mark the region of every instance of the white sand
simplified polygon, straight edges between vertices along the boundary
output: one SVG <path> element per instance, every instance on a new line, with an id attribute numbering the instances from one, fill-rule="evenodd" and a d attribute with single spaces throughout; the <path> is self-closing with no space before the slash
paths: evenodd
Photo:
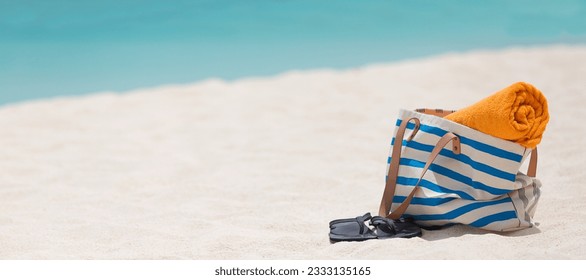
<path id="1" fill-rule="evenodd" d="M 246 79 L 235 82 L 214 80 L 190 85 L 160 87 L 121 94 L 100 94 L 8 105 L 0 109 L 0 259 L 11 259 L 586 259 L 586 180 L 584 147 L 586 143 L 586 46 L 552 46 L 454 54 L 392 64 L 375 65 L 343 71 L 321 70 L 286 73 L 275 77 Z M 541 89 L 549 100 L 551 120 L 540 148 L 539 176 L 544 186 L 536 217 L 539 227 L 507 234 L 495 234 L 460 226 L 438 231 L 425 231 L 423 238 L 329 244 L 327 223 L 332 219 L 358 216 L 368 211 L 376 212 L 383 188 L 387 155 L 393 127 L 399 108 L 461 108 L 517 81 L 527 81 Z"/>

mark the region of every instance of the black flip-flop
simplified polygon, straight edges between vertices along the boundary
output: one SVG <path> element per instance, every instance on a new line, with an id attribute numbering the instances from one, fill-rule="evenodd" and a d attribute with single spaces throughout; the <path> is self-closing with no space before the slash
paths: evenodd
<path id="1" fill-rule="evenodd" d="M 418 237 L 422 235 L 421 228 L 417 225 L 410 219 L 402 219 L 394 220 L 378 216 L 376 216 L 371 219 L 371 223 L 375 229 L 375 233 L 378 239 L 393 238 L 407 238 Z"/>
<path id="2" fill-rule="evenodd" d="M 329 236 L 331 242 L 346 241 L 362 241 L 372 239 L 403 238 L 410 238 L 423 235 L 421 229 L 413 221 L 404 219 L 394 220 L 378 216 L 372 217 L 370 213 L 367 213 L 362 216 L 354 218 L 334 220 L 330 222 L 330 232 Z M 372 229 L 365 224 L 366 221 L 370 221 L 370 225 L 373 227 Z"/>
<path id="3" fill-rule="evenodd" d="M 330 227 L 330 231 L 329 236 L 331 241 L 335 242 L 340 241 L 362 241 L 370 239 L 376 239 L 377 237 L 374 233 L 364 222 L 368 221 L 372 219 L 371 213 L 367 213 L 362 216 L 359 216 L 355 218 L 342 219 L 334 220 L 329 223 Z"/>

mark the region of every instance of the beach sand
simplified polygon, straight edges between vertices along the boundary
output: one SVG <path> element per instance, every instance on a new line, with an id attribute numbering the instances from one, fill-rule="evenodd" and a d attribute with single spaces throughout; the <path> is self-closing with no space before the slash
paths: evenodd
<path id="1" fill-rule="evenodd" d="M 582 185 L 586 180 L 584 147 L 586 134 L 586 46 L 547 46 L 446 54 L 427 58 L 341 70 L 292 71 L 271 77 L 249 78 L 231 82 L 211 80 L 189 85 L 165 86 L 122 93 L 104 93 L 5 105 L 0 110 L 0 259 L 586 259 L 586 190 Z M 504 234 L 457 226 L 437 231 L 425 231 L 422 238 L 379 240 L 330 244 L 328 222 L 333 219 L 359 216 L 366 212 L 376 213 L 384 185 L 386 162 L 395 121 L 400 108 L 461 108 L 517 81 L 527 81 L 540 89 L 548 99 L 551 119 L 541 144 L 538 177 L 543 182 L 542 195 L 535 217 L 538 227 Z"/>

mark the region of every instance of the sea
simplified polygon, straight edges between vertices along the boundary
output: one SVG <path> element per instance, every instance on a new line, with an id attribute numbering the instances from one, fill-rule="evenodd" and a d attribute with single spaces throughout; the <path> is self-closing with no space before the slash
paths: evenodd
<path id="1" fill-rule="evenodd" d="M 231 81 L 252 76 L 270 76 L 288 71 L 322 68 L 347 69 L 375 63 L 384 63 L 431 56 L 448 52 L 463 52 L 471 50 L 558 44 L 586 44 L 586 0 L 533 1 L 523 0 L 453 0 L 433 1 L 363 0 L 192 0 L 188 1 L 120 0 L 0 0 L 0 105 L 31 100 L 108 91 L 118 92 L 169 84 L 185 84 L 213 78 Z"/>

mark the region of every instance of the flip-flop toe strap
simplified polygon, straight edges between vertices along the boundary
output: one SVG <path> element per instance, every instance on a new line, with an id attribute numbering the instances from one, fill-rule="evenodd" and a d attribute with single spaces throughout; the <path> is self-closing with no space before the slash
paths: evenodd
<path id="1" fill-rule="evenodd" d="M 360 227 L 360 234 L 364 234 L 366 231 L 366 227 L 364 223 L 367 221 L 372 219 L 372 217 L 370 213 L 367 213 L 362 216 L 360 216 L 356 217 L 356 221 L 357 221 Z"/>
<path id="2" fill-rule="evenodd" d="M 394 221 L 390 219 L 378 216 L 371 218 L 371 225 L 372 225 L 379 230 L 394 234 L 396 233 L 396 229 Z"/>

